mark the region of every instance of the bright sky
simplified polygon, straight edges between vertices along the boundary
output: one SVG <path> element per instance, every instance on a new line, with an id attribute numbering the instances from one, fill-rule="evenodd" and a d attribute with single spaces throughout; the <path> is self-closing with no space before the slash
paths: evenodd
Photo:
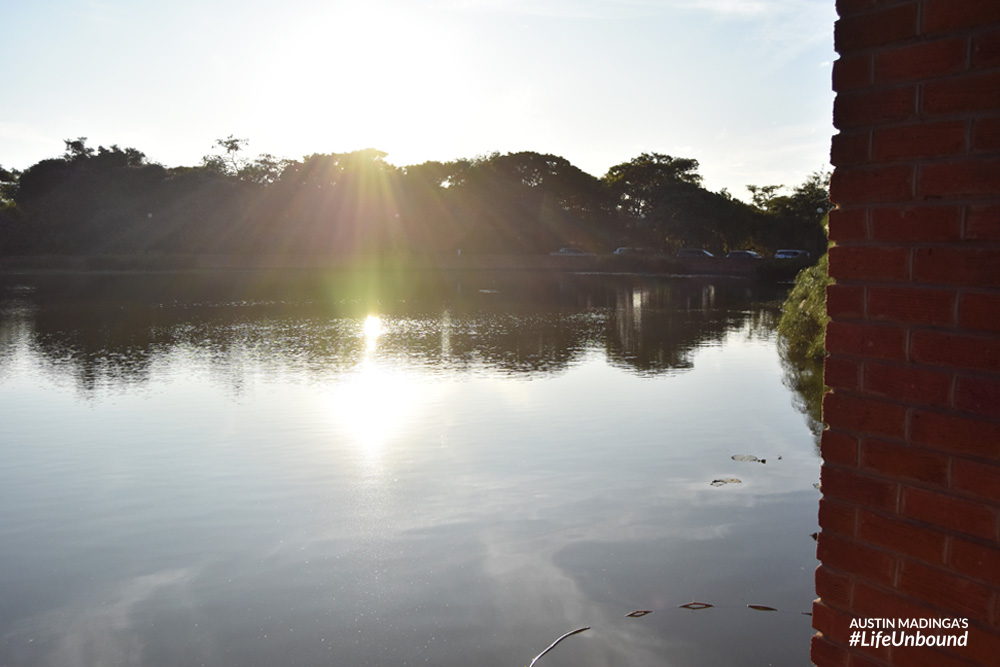
<path id="1" fill-rule="evenodd" d="M 746 183 L 798 185 L 811 172 L 828 167 L 832 120 L 833 0 L 281 0 L 36 0 L 4 3 L 0 62 L 6 63 L 0 100 L 0 166 L 22 169 L 63 152 L 63 139 L 88 136 L 88 145 L 134 147 L 165 166 L 195 165 L 227 135 L 250 139 L 247 154 L 269 153 L 284 158 L 373 147 L 388 152 L 388 161 L 398 166 L 525 150 L 559 155 L 595 176 L 646 151 L 698 159 L 705 187 L 747 199 Z"/>

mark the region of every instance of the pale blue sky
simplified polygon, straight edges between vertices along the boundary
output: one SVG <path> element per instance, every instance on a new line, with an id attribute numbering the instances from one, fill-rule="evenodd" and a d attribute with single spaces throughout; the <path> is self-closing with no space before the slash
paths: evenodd
<path id="1" fill-rule="evenodd" d="M 746 183 L 798 185 L 810 172 L 828 167 L 833 98 L 830 82 L 833 53 L 834 0 L 280 0 L 155 0 L 37 0 L 5 4 L 1 12 L 0 62 L 6 63 L 0 106 L 0 166 L 19 169 L 62 153 L 63 139 L 86 136 L 90 145 L 134 146 L 165 166 L 194 165 L 213 149 L 214 140 L 231 134 L 249 139 L 248 154 L 268 153 L 288 158 L 373 147 L 386 151 L 390 162 L 401 165 L 524 150 L 557 154 L 596 176 L 645 151 L 699 159 L 705 187 L 747 198 Z"/>

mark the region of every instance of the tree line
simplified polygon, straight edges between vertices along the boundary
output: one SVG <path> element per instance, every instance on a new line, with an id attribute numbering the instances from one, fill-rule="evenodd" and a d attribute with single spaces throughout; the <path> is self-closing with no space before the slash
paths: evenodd
<path id="1" fill-rule="evenodd" d="M 375 149 L 310 155 L 296 161 L 267 155 L 246 156 L 247 140 L 231 136 L 216 142 L 215 150 L 196 166 L 168 167 L 152 162 L 138 148 L 88 147 L 85 137 L 66 141 L 62 157 L 42 160 L 21 172 L 0 168 L 0 255 L 62 254 L 89 255 L 149 253 L 177 254 L 286 255 L 315 260 L 372 255 L 401 256 L 425 253 L 546 253 L 567 245 L 602 254 L 627 245 L 670 254 L 680 247 L 701 247 L 716 253 L 751 248 L 769 256 L 778 247 L 804 248 L 819 257 L 827 246 L 821 219 L 829 209 L 828 175 L 817 171 L 784 196 L 780 185 L 747 186 L 754 198 L 750 204 L 703 187 L 697 160 L 649 152 L 610 168 L 602 178 L 593 177 L 559 156 L 525 151 L 399 167 L 386 162 L 387 153 Z"/>

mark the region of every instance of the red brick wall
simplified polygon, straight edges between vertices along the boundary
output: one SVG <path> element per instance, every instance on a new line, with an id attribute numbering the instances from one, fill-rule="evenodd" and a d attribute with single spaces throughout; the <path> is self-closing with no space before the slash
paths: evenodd
<path id="1" fill-rule="evenodd" d="M 822 492 L 814 622 L 813 661 L 819 665 L 1000 665 L 1000 0 L 838 0 L 835 42 L 840 57 L 834 66 L 834 122 L 839 133 L 833 138 L 831 197 L 838 207 L 830 216 L 830 272 L 837 282 L 829 288 L 826 381 L 833 390 L 824 401 Z M 944 649 L 849 646 L 852 618 L 969 618 L 968 646 Z"/>

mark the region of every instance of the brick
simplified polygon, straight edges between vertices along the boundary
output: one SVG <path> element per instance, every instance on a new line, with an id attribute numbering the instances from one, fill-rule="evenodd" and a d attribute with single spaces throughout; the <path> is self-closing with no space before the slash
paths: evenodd
<path id="1" fill-rule="evenodd" d="M 859 319 L 864 317 L 865 307 L 865 291 L 863 287 L 833 284 L 826 287 L 827 312 L 830 317 L 836 319 Z"/>
<path id="2" fill-rule="evenodd" d="M 858 532 L 859 539 L 930 563 L 944 564 L 946 538 L 944 534 L 927 528 L 872 512 L 859 511 Z"/>
<path id="3" fill-rule="evenodd" d="M 904 665 L 908 667 L 973 667 L 977 664 L 982 665 L 987 663 L 972 663 L 968 660 L 969 652 L 966 647 L 950 647 L 941 649 L 924 647 L 903 646 L 891 648 L 891 665 Z M 960 631 L 948 629 L 945 634 L 956 633 Z M 969 642 L 975 641 L 970 634 Z"/>
<path id="4" fill-rule="evenodd" d="M 872 236 L 874 240 L 883 241 L 918 242 L 923 241 L 956 241 L 961 239 L 961 209 L 957 206 L 921 206 L 917 207 L 883 208 L 872 210 Z"/>
<path id="5" fill-rule="evenodd" d="M 902 598 L 896 591 L 890 591 L 862 582 L 856 582 L 854 593 L 854 611 L 860 617 L 895 618 L 930 618 L 940 616 L 934 610 L 919 603 Z"/>
<path id="6" fill-rule="evenodd" d="M 912 403 L 943 407 L 950 406 L 951 374 L 921 368 L 906 364 L 883 364 L 866 362 L 863 384 L 864 392 L 886 396 Z"/>
<path id="7" fill-rule="evenodd" d="M 974 120 L 972 135 L 972 145 L 971 147 L 974 152 L 996 152 L 1000 151 L 1000 117 L 993 117 L 989 118 L 982 118 Z"/>
<path id="8" fill-rule="evenodd" d="M 841 92 L 853 90 L 869 86 L 872 82 L 872 59 L 869 54 L 854 56 L 842 56 L 833 63 L 832 83 L 834 91 Z"/>
<path id="9" fill-rule="evenodd" d="M 918 249 L 914 252 L 913 275 L 918 282 L 985 287 L 1000 287 L 1000 249 L 945 247 L 927 247 Z"/>
<path id="10" fill-rule="evenodd" d="M 876 658 L 862 655 L 855 653 L 850 656 L 848 667 L 885 667 L 885 662 Z"/>
<path id="11" fill-rule="evenodd" d="M 834 38 L 836 51 L 842 55 L 853 51 L 887 44 L 916 36 L 918 32 L 917 9 L 915 2 L 904 5 L 892 7 L 879 11 L 857 16 L 846 16 L 835 22 Z"/>
<path id="12" fill-rule="evenodd" d="M 960 410 L 990 417 L 1000 417 L 1000 379 L 996 378 L 972 377 L 962 377 L 957 380 L 955 399 L 955 407 Z"/>
<path id="13" fill-rule="evenodd" d="M 872 287 L 868 290 L 867 303 L 867 316 L 873 320 L 885 320 L 910 324 L 951 325 L 955 322 L 955 306 L 957 298 L 954 290 L 895 287 Z"/>
<path id="14" fill-rule="evenodd" d="M 931 524 L 952 532 L 961 533 L 987 539 L 995 538 L 997 514 L 995 510 L 979 503 L 945 494 L 912 487 L 904 487 L 902 494 L 902 512 L 909 518 Z"/>
<path id="15" fill-rule="evenodd" d="M 821 456 L 825 462 L 851 467 L 857 467 L 859 447 L 857 438 L 840 432 L 825 430 L 821 437 Z"/>
<path id="16" fill-rule="evenodd" d="M 933 447 L 941 450 L 980 457 L 991 458 L 1000 457 L 1000 426 L 978 419 L 921 410 L 914 410 L 909 416 L 909 437 L 913 443 Z"/>
<path id="17" fill-rule="evenodd" d="M 871 161 L 871 149 L 870 132 L 866 131 L 859 132 L 840 132 L 832 137 L 831 146 L 831 164 L 838 166 L 852 166 L 864 164 Z"/>
<path id="18" fill-rule="evenodd" d="M 984 68 L 1000 66 L 1000 29 L 994 29 L 976 36 L 973 40 L 971 55 L 971 64 L 973 68 Z"/>
<path id="19" fill-rule="evenodd" d="M 988 332 L 1000 333 L 1000 294 L 994 293 L 966 292 L 960 297 L 958 317 L 959 327 Z"/>
<path id="20" fill-rule="evenodd" d="M 917 179 L 917 197 L 924 199 L 967 197 L 993 195 L 1000 190 L 1000 159 L 971 159 L 962 161 L 942 163 L 929 163 L 922 166 Z M 996 84 L 1000 87 L 1000 78 Z"/>
<path id="21" fill-rule="evenodd" d="M 1000 638 L 995 627 L 990 633 L 986 628 L 978 626 L 970 623 L 968 646 L 956 650 L 958 655 L 974 665 L 995 665 L 1000 654 Z"/>
<path id="22" fill-rule="evenodd" d="M 909 277 L 909 250 L 899 247 L 879 247 L 833 246 L 828 253 L 829 274 L 838 281 L 862 280 L 869 281 L 907 281 Z"/>
<path id="23" fill-rule="evenodd" d="M 820 561 L 827 567 L 864 578 L 870 581 L 891 585 L 894 579 L 896 562 L 891 554 L 883 550 L 874 548 L 860 542 L 821 532 L 819 536 L 817 553 Z"/>
<path id="24" fill-rule="evenodd" d="M 821 470 L 824 499 L 839 500 L 843 502 L 886 512 L 895 512 L 898 504 L 898 485 L 894 482 L 877 478 L 847 469 L 824 466 Z"/>
<path id="25" fill-rule="evenodd" d="M 947 613 L 962 617 L 981 618 L 988 615 L 992 601 L 991 590 L 979 583 L 955 576 L 942 569 L 914 562 L 902 562 L 900 569 L 898 588 L 904 592 L 939 607 Z"/>
<path id="26" fill-rule="evenodd" d="M 1000 205 L 978 205 L 970 206 L 965 228 L 964 238 L 968 240 L 993 241 L 1000 241 Z"/>
<path id="27" fill-rule="evenodd" d="M 922 123 L 910 125 L 881 128 L 875 131 L 872 140 L 872 156 L 875 161 L 886 161 L 953 156 L 966 152 L 966 124 L 963 120 L 934 123 Z"/>
<path id="28" fill-rule="evenodd" d="M 811 640 L 810 649 L 810 659 L 812 664 L 825 666 L 844 665 L 848 658 L 848 654 L 845 648 L 827 640 L 823 634 L 814 634 Z"/>
<path id="29" fill-rule="evenodd" d="M 833 389 L 857 391 L 861 389 L 861 364 L 857 362 L 833 357 L 827 357 L 824 364 L 824 384 Z"/>
<path id="30" fill-rule="evenodd" d="M 928 0 L 923 3 L 924 9 L 922 28 L 923 33 L 937 33 L 989 24 L 1000 21 L 1000 5 L 993 0 L 965 0 L 959 3 L 952 0 Z"/>
<path id="31" fill-rule="evenodd" d="M 1000 106 L 1000 72 L 990 71 L 961 77 L 930 81 L 923 84 L 923 94 L 921 100 L 921 111 L 931 114 L 941 114 L 977 111 L 993 111 Z"/>
<path id="32" fill-rule="evenodd" d="M 831 200 L 840 206 L 905 201 L 912 201 L 914 192 L 914 169 L 908 165 L 893 165 L 895 166 L 868 168 L 837 168 L 831 177 L 830 192 Z"/>
<path id="33" fill-rule="evenodd" d="M 831 392 L 824 397 L 823 408 L 823 422 L 837 424 L 838 430 L 877 435 L 894 438 L 902 438 L 904 434 L 905 408 L 899 405 L 871 398 L 855 396 L 838 392 Z"/>
<path id="34" fill-rule="evenodd" d="M 845 537 L 852 537 L 856 534 L 855 523 L 856 510 L 853 505 L 840 502 L 824 496 L 820 499 L 818 516 L 820 528 L 824 531 L 838 534 Z"/>
<path id="35" fill-rule="evenodd" d="M 918 330 L 913 332 L 910 343 L 910 359 L 914 362 L 985 371 L 1000 372 L 1000 338 L 957 334 L 946 332 Z"/>
<path id="36" fill-rule="evenodd" d="M 836 8 L 839 16 L 847 16 L 861 12 L 864 12 L 874 7 L 876 4 L 875 0 L 836 0 Z"/>
<path id="37" fill-rule="evenodd" d="M 896 47 L 880 52 L 875 56 L 874 69 L 875 80 L 881 83 L 917 79 L 925 80 L 932 77 L 960 72 L 966 65 L 967 41 L 963 38 L 949 38 L 907 46 Z"/>
<path id="38" fill-rule="evenodd" d="M 864 90 L 839 93 L 835 99 L 833 111 L 834 126 L 841 131 L 866 128 L 875 125 L 904 122 L 916 118 L 917 109 L 916 98 L 916 89 L 913 85 L 883 90 Z M 954 84 L 951 88 L 943 89 L 940 96 L 957 95 L 964 89 Z"/>
<path id="39" fill-rule="evenodd" d="M 861 458 L 863 467 L 870 470 L 892 478 L 920 482 L 937 486 L 945 487 L 948 481 L 949 457 L 943 454 L 902 444 L 866 439 L 862 443 Z"/>
<path id="40" fill-rule="evenodd" d="M 957 492 L 975 496 L 982 500 L 1000 504 L 1000 462 L 995 461 L 987 463 L 957 458 L 952 462 L 952 488 Z"/>
<path id="41" fill-rule="evenodd" d="M 868 239 L 865 209 L 835 209 L 829 213 L 829 237 L 832 242 L 848 242 Z"/>
<path id="42" fill-rule="evenodd" d="M 814 628 L 822 632 L 824 636 L 841 644 L 846 645 L 850 635 L 850 625 L 855 616 L 828 603 L 818 601 L 813 604 L 812 624 Z"/>
<path id="43" fill-rule="evenodd" d="M 989 546 L 963 539 L 952 539 L 949 556 L 949 563 L 955 571 L 966 576 L 1000 586 L 1000 549 L 995 546 Z"/>
<path id="44" fill-rule="evenodd" d="M 906 332 L 898 327 L 848 324 L 832 320 L 827 326 L 826 346 L 829 353 L 864 357 L 887 360 L 904 360 L 906 356 Z"/>
<path id="45" fill-rule="evenodd" d="M 842 607 L 850 607 L 852 584 L 850 579 L 820 565 L 815 572 L 815 584 L 816 594 L 827 603 L 832 603 Z"/>

